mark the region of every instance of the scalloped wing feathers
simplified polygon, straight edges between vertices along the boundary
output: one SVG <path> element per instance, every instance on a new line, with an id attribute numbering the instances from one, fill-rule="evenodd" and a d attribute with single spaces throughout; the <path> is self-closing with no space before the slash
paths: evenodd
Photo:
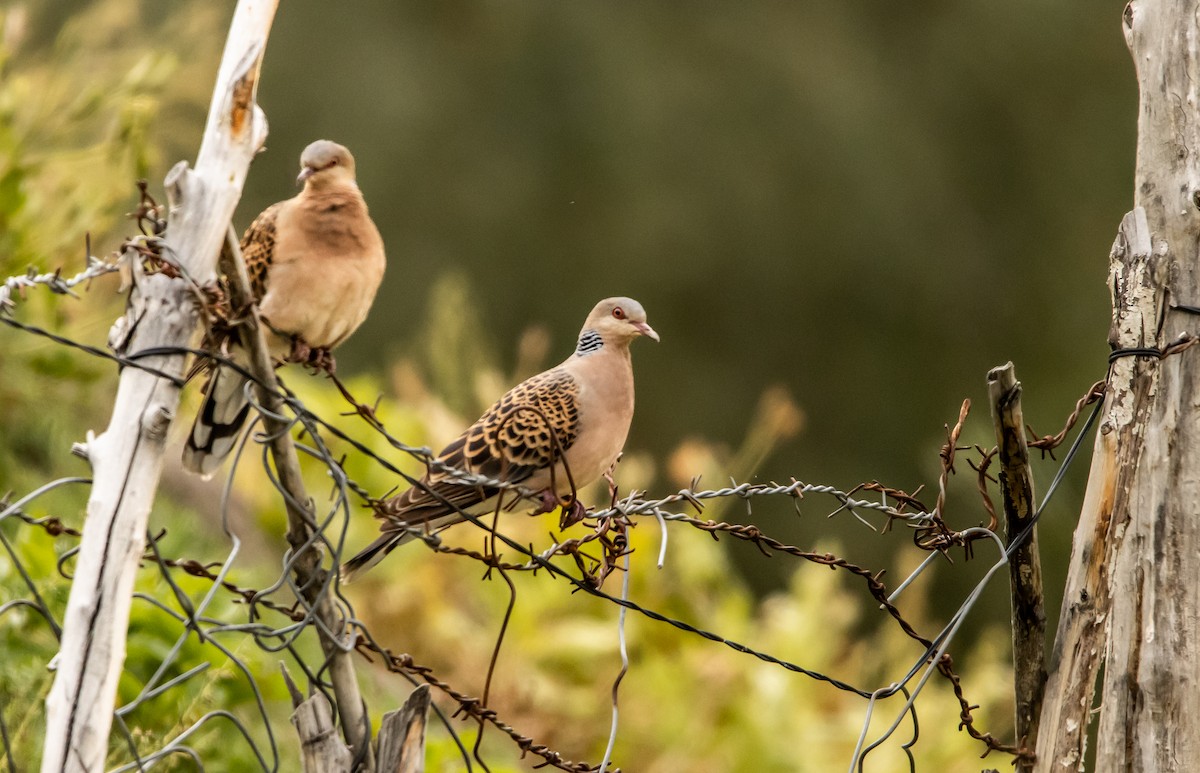
<path id="1" fill-rule="evenodd" d="M 619 456 L 629 431 L 634 409 L 634 388 L 629 343 L 642 335 L 658 341 L 658 334 L 647 324 L 643 307 L 631 298 L 607 298 L 596 305 L 585 322 L 575 353 L 559 366 L 531 378 L 511 390 L 437 457 L 439 464 L 400 495 L 376 504 L 376 515 L 383 519 L 380 536 L 341 567 L 341 579 L 348 583 L 375 565 L 395 548 L 413 539 L 418 529 L 433 532 L 473 516 L 483 515 L 494 509 L 513 510 L 522 499 L 516 494 L 499 498 L 500 487 L 463 484 L 453 470 L 473 473 L 542 494 L 544 507 L 552 501 L 544 497 L 588 485 L 610 469 Z"/>
<path id="2" fill-rule="evenodd" d="M 574 445 L 580 434 L 579 381 L 561 366 L 531 378 L 514 387 L 436 458 L 446 468 L 471 472 L 515 484 L 527 481 L 536 473 L 552 467 Z M 379 537 L 340 568 L 342 582 L 351 582 L 378 563 L 393 550 L 413 538 L 405 529 L 422 526 L 431 531 L 463 519 L 460 510 L 475 513 L 495 506 L 500 489 L 493 486 L 468 486 L 457 483 L 446 470 L 434 469 L 401 494 L 379 505 L 375 515 L 385 519 Z M 507 506 L 513 507 L 519 500 L 514 496 Z"/>
<path id="3" fill-rule="evenodd" d="M 252 293 L 256 302 L 262 301 L 267 289 L 267 278 L 274 254 L 276 239 L 276 224 L 279 213 L 286 202 L 279 202 L 263 210 L 245 231 L 240 244 L 244 263 L 250 280 Z"/>
<path id="4" fill-rule="evenodd" d="M 510 390 L 477 421 L 438 456 L 437 460 L 446 467 L 519 484 L 529 479 L 535 472 L 548 468 L 572 447 L 579 435 L 579 385 L 575 378 L 563 368 L 556 368 L 531 378 Z M 455 483 L 448 473 L 436 469 L 381 508 L 380 515 L 403 522 L 406 526 L 420 525 L 485 501 L 497 493 L 497 488 L 480 486 L 470 487 Z"/>

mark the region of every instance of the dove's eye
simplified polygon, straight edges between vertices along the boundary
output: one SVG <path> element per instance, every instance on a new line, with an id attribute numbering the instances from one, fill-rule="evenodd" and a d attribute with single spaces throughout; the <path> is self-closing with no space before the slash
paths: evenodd
<path id="1" fill-rule="evenodd" d="M 626 312 L 619 306 L 614 308 L 612 312 L 612 316 L 617 319 L 626 319 Z"/>

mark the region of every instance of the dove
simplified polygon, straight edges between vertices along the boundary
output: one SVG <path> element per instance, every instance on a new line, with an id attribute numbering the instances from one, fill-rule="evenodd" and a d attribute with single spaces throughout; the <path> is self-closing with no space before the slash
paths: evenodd
<path id="1" fill-rule="evenodd" d="M 615 297 L 600 301 L 588 316 L 579 335 L 574 353 L 559 365 L 530 378 L 511 389 L 437 456 L 429 471 L 409 489 L 377 505 L 377 515 L 383 519 L 380 537 L 341 567 L 342 582 L 352 581 L 419 532 L 432 532 L 467 519 L 462 512 L 477 515 L 514 508 L 520 498 L 518 492 L 493 485 L 462 483 L 452 473 L 460 471 L 519 487 L 540 498 L 540 512 L 550 511 L 566 495 L 595 481 L 613 467 L 624 446 L 634 413 L 634 383 L 630 350 L 631 341 L 643 336 L 659 342 L 659 336 L 648 323 L 642 304 L 627 297 Z"/>
<path id="2" fill-rule="evenodd" d="M 268 207 L 252 223 L 241 240 L 242 253 L 272 357 L 278 362 L 296 361 L 333 368 L 332 349 L 347 339 L 365 320 L 381 283 L 386 261 L 383 243 L 357 183 L 354 158 L 343 145 L 320 139 L 305 148 L 300 158 L 301 170 L 296 183 L 305 185 L 299 195 Z M 231 367 L 214 366 L 205 385 L 204 400 L 186 442 L 183 457 L 184 467 L 207 477 L 214 473 L 234 446 L 250 410 L 245 388 L 248 381 Z M 234 362 L 249 362 L 234 334 L 229 353 Z"/>

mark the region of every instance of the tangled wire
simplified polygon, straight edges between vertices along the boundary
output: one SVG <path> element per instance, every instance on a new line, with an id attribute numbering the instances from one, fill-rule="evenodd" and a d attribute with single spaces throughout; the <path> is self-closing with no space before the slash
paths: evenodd
<path id="1" fill-rule="evenodd" d="M 288 388 L 232 362 L 214 342 L 242 323 L 246 308 L 233 305 L 225 285 L 192 285 L 210 332 L 207 347 L 169 349 L 239 369 L 272 404 L 250 396 L 266 431 L 248 433 L 242 439 L 222 498 L 221 515 L 231 546 L 222 562 L 162 555 L 162 533 L 147 535 L 145 560 L 169 586 L 175 606 L 141 593 L 136 596 L 176 622 L 180 636 L 135 698 L 115 711 L 130 761 L 117 770 L 142 769 L 170 755 L 185 754 L 204 767 L 189 740 L 207 723 L 227 721 L 245 741 L 263 770 L 279 770 L 280 754 L 257 675 L 222 639 L 231 634 L 247 636 L 263 651 L 286 653 L 314 687 L 337 704 L 327 658 L 317 662 L 303 654 L 298 641 L 312 630 L 413 683 L 428 683 L 454 708 L 449 716 L 435 705 L 440 720 L 458 745 L 467 768 L 489 769 L 478 748 L 485 726 L 497 730 L 541 765 L 578 773 L 610 771 L 608 753 L 600 764 L 577 762 L 517 731 L 490 708 L 488 698 L 496 657 L 518 596 L 509 574 L 527 572 L 561 578 L 577 590 L 620 608 L 623 657 L 625 612 L 632 612 L 868 700 L 866 715 L 852 770 L 911 717 L 915 735 L 902 746 L 915 770 L 909 747 L 916 741 L 915 698 L 934 673 L 948 681 L 958 702 L 960 726 L 985 749 L 1026 757 L 1030 751 L 979 729 L 947 648 L 990 578 L 1003 566 L 1028 531 L 1005 543 L 996 535 L 997 517 L 989 491 L 989 468 L 998 450 L 959 444 L 971 404 L 966 400 L 941 449 L 936 501 L 931 509 L 922 502 L 920 489 L 910 493 L 872 480 L 847 491 L 792 479 L 785 483 L 744 483 L 704 490 L 696 484 L 656 499 L 636 490 L 621 497 L 612 479 L 607 506 L 586 511 L 570 539 L 551 533 L 548 546 L 523 545 L 497 528 L 498 519 L 461 513 L 489 536 L 482 551 L 444 544 L 437 534 L 417 535 L 430 551 L 480 562 L 486 577 L 497 575 L 509 585 L 510 597 L 481 698 L 456 689 L 409 654 L 393 652 L 358 618 L 335 576 L 351 511 L 362 505 L 377 507 L 381 499 L 348 475 L 344 458 L 334 458 L 328 439 L 336 438 L 356 455 L 417 486 L 419 482 L 346 431 L 312 411 Z M 765 557 L 784 555 L 852 575 L 905 635 L 923 648 L 906 675 L 882 689 L 864 689 L 634 602 L 628 594 L 629 529 L 647 517 L 655 520 L 661 533 L 660 566 L 665 558 L 670 524 L 753 544 Z M 905 619 L 895 602 L 899 593 L 932 563 L 928 560 L 891 591 L 878 573 L 829 553 L 809 552 L 770 536 L 756 525 L 703 519 L 705 504 L 709 500 L 783 498 L 798 503 L 814 496 L 833 500 L 829 517 L 845 512 L 881 534 L 899 525 L 911 529 L 914 544 L 933 558 L 959 547 L 969 556 L 980 539 L 998 545 L 998 558 L 940 633 L 926 637 Z M 252 442 L 259 444 L 263 474 L 290 508 L 307 514 L 303 539 L 292 540 L 274 583 L 260 589 L 236 583 L 230 570 L 242 544 L 227 522 L 233 475 Z M 211 711 L 150 751 L 142 749 L 124 719 L 142 705 L 205 672 L 212 663 L 186 663 L 181 652 L 193 632 L 232 663 L 252 689 L 266 748 L 246 721 L 224 710 Z M 61 295 L 136 260 L 142 269 L 187 278 L 163 248 L 164 217 L 143 183 L 141 203 L 132 215 L 142 234 L 127 241 L 114 261 L 88 257 L 85 271 L 66 279 L 59 271 L 13 277 L 0 286 L 0 322 L 65 347 L 167 377 L 142 363 L 143 358 L 168 351 L 127 353 L 102 349 L 15 319 L 15 298 L 39 286 Z M 283 480 L 268 450 L 274 442 L 294 442 L 299 453 L 317 460 L 333 483 L 333 495 L 321 514 Z M 59 559 L 59 573 L 66 578 L 81 533 L 54 516 L 35 518 L 28 514 L 30 504 L 55 489 L 91 483 L 84 477 L 57 479 L 14 501 L 0 500 L 0 523 L 11 518 L 70 545 Z M 987 526 L 956 529 L 947 520 L 946 489 L 963 453 L 973 469 Z M 1 532 L 1 539 L 28 594 L 0 606 L 0 617 L 19 609 L 34 611 L 58 638 L 62 627 L 13 543 Z M 358 400 L 331 372 L 330 377 L 364 427 L 430 469 L 440 465 L 428 448 L 409 445 L 390 433 L 373 407 Z M 1106 384 L 1098 382 L 1087 389 L 1056 435 L 1039 435 L 1029 428 L 1028 446 L 1050 455 L 1065 442 L 1088 405 L 1099 405 Z M 880 699 L 903 693 L 907 702 L 888 731 L 869 746 L 865 741 L 871 713 Z M 244 621 L 220 620 L 207 614 L 217 594 L 225 594 L 246 610 Z M 445 468 L 463 484 L 495 487 L 525 498 L 534 494 L 496 479 Z M 1079 431 L 1034 519 L 1041 514 L 1088 432 Z M 481 728 L 469 752 L 450 718 L 468 717 Z M 179 585 L 179 574 L 201 579 L 211 586 L 198 602 Z M 11 770 L 17 770 L 8 731 L 0 714 L 0 738 Z M 620 593 L 605 589 L 614 574 L 625 579 Z M 625 667 L 613 685 L 615 736 L 617 691 Z M 297 570 L 305 559 L 315 562 L 304 571 Z"/>

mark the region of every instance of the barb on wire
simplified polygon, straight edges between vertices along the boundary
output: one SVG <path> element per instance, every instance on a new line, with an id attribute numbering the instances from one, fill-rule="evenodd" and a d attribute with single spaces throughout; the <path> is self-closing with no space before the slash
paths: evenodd
<path id="1" fill-rule="evenodd" d="M 167 226 L 162 216 L 162 209 L 149 194 L 146 180 L 139 180 L 138 185 L 140 193 L 139 206 L 127 216 L 138 224 L 142 236 L 130 238 L 107 260 L 92 255 L 90 234 L 85 236 L 85 270 L 66 278 L 61 267 L 53 271 L 40 273 L 31 266 L 25 274 L 8 277 L 0 286 L 0 316 L 12 313 L 16 307 L 14 294 L 23 298 L 29 289 L 42 286 L 53 293 L 78 298 L 73 288 L 108 274 L 119 272 L 123 261 L 129 251 L 139 254 L 153 265 L 154 270 L 172 270 L 161 258 L 159 237 Z"/>
<path id="2" fill-rule="evenodd" d="M 39 273 L 31 267 L 24 275 L 11 276 L 0 285 L 0 315 L 10 314 L 16 309 L 16 303 L 13 299 L 14 294 L 24 298 L 27 291 L 32 288 L 43 286 L 53 293 L 78 297 L 73 290 L 77 286 L 97 278 L 120 270 L 119 264 L 92 256 L 89 251 L 86 260 L 86 269 L 70 277 L 63 277 L 61 268 L 51 272 Z"/>

